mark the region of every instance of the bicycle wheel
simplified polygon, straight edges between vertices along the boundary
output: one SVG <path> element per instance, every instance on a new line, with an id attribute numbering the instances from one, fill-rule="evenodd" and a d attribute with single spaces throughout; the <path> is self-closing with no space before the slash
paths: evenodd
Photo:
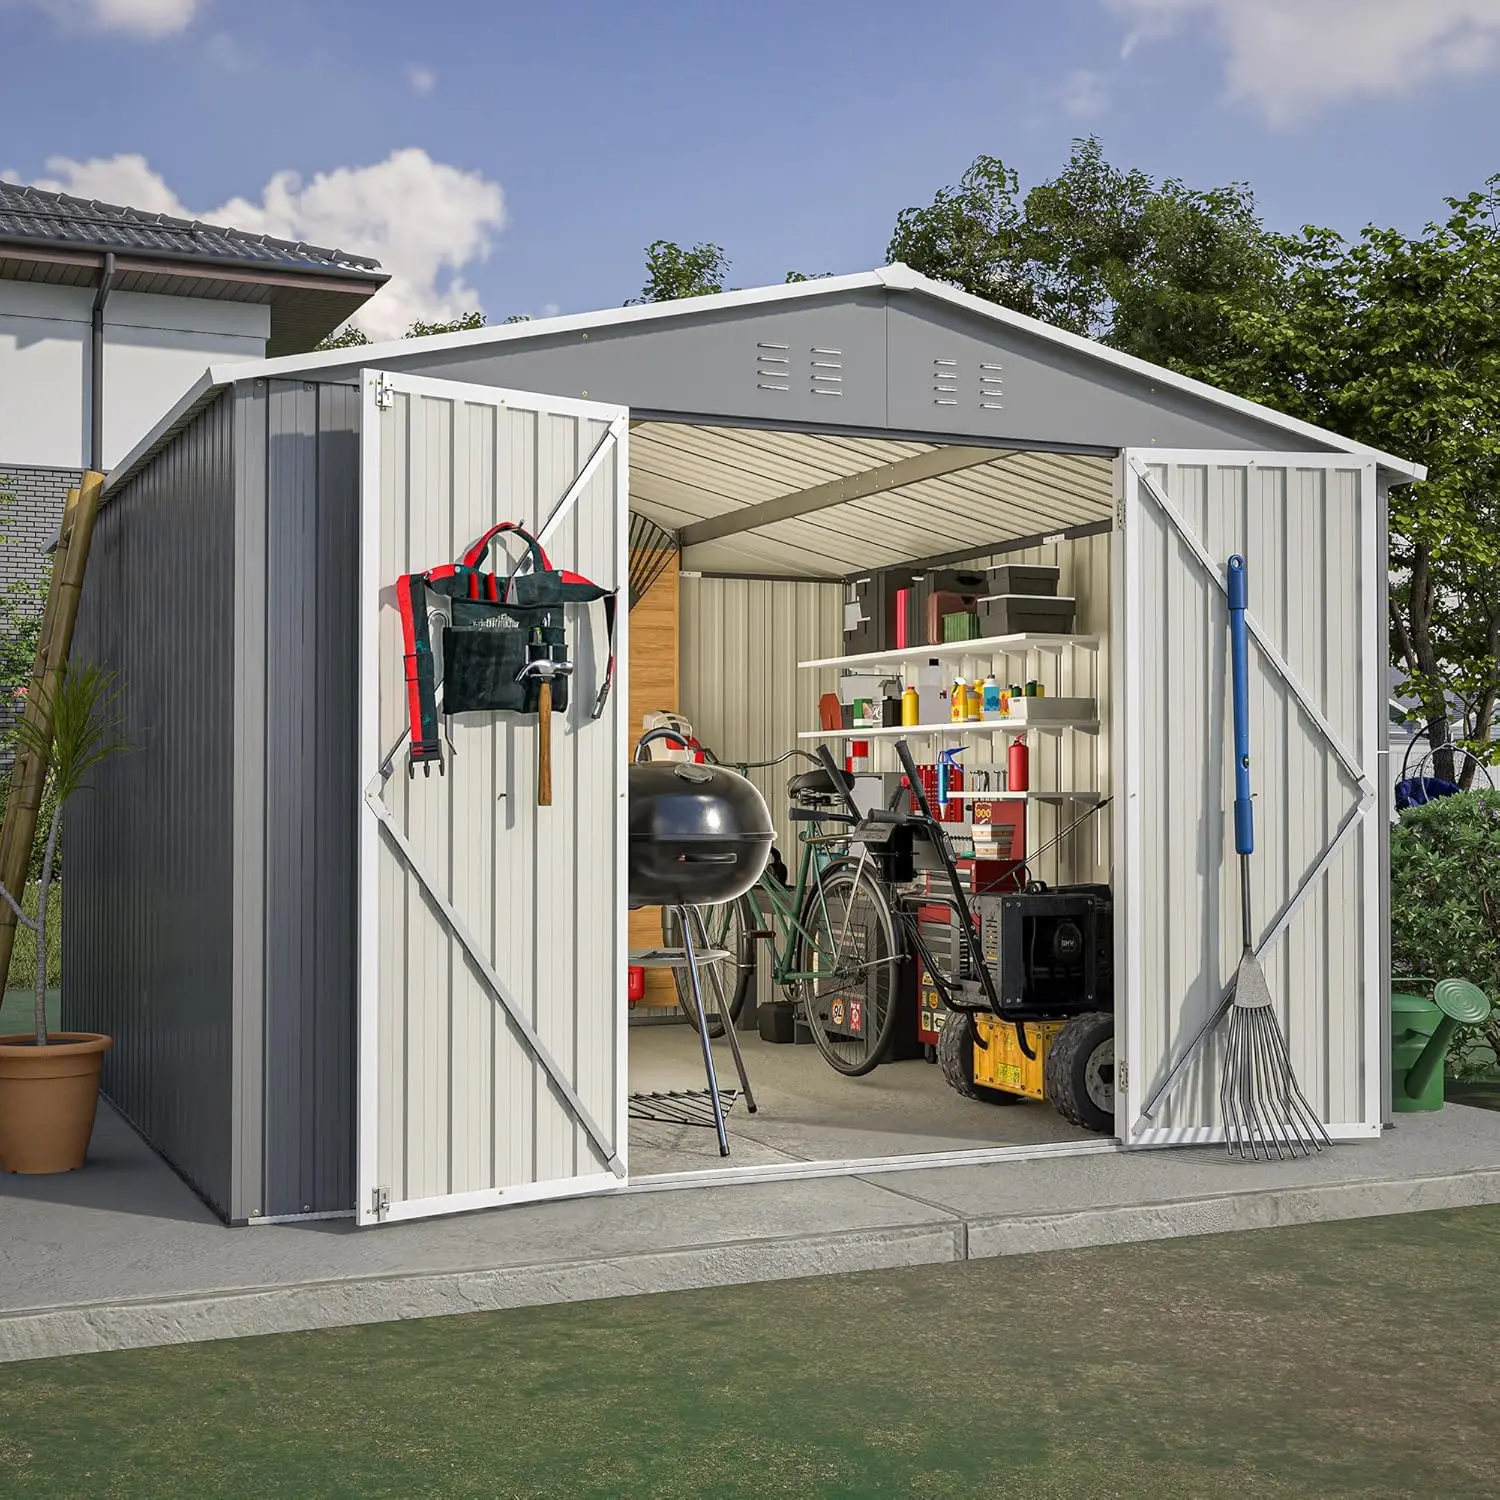
<path id="1" fill-rule="evenodd" d="M 732 1021 L 737 1023 L 753 980 L 755 949 L 747 934 L 755 929 L 754 915 L 744 896 L 727 904 L 697 907 L 709 948 L 727 950 L 729 958 L 699 963 L 700 984 L 710 1039 L 721 1037 L 724 1029 L 717 1002 L 717 991 L 721 987 Z M 689 975 L 685 968 L 675 968 L 673 974 L 679 1008 L 695 1031 L 698 1024 Z M 670 948 L 684 947 L 675 908 L 662 908 L 663 946 Z M 704 946 L 700 930 L 694 929 L 695 949 Z"/>
<path id="2" fill-rule="evenodd" d="M 836 1071 L 853 1078 L 868 1073 L 881 1063 L 889 1052 L 897 1009 L 898 971 L 902 954 L 886 892 L 875 874 L 849 863 L 827 869 L 804 900 L 797 943 L 796 969 L 818 977 L 801 980 L 800 991 L 803 1011 L 818 1048 Z"/>

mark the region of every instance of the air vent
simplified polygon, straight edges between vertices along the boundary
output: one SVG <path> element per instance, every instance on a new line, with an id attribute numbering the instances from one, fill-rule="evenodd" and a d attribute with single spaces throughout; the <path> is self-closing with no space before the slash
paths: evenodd
<path id="1" fill-rule="evenodd" d="M 763 390 L 790 391 L 790 371 L 789 344 L 762 342 L 757 343 L 757 387 Z"/>
<path id="2" fill-rule="evenodd" d="M 813 347 L 811 357 L 811 394 L 825 396 L 842 396 L 843 365 L 841 349 Z"/>
<path id="3" fill-rule="evenodd" d="M 933 378 L 934 404 L 941 406 L 956 406 L 959 386 L 958 362 L 953 359 L 938 358 L 933 361 L 934 369 Z"/>
<path id="4" fill-rule="evenodd" d="M 983 362 L 980 366 L 980 382 L 979 403 L 981 408 L 998 409 L 1003 408 L 1003 375 L 1002 366 L 998 363 Z"/>

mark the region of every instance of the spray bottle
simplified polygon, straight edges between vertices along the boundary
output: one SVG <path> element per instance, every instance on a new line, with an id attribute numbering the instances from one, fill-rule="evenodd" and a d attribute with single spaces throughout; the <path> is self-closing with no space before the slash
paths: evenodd
<path id="1" fill-rule="evenodd" d="M 950 801 L 950 784 L 957 759 L 963 752 L 963 747 L 942 750 L 938 755 L 937 774 L 937 801 L 939 809 L 945 813 Z"/>

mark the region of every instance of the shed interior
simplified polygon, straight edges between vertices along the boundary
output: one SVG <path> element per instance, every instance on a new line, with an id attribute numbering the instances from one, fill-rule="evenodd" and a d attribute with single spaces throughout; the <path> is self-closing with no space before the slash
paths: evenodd
<path id="1" fill-rule="evenodd" d="M 946 679 L 1037 682 L 1051 699 L 1085 699 L 1089 711 L 1027 732 L 1030 789 L 1004 798 L 1024 812 L 1027 877 L 1054 886 L 1111 882 L 1109 741 L 1111 537 L 1114 511 L 1113 460 L 1101 455 L 646 420 L 631 425 L 630 507 L 678 537 L 682 550 L 632 610 L 628 679 L 630 731 L 638 735 L 651 712 L 678 711 L 722 763 L 746 763 L 776 822 L 778 850 L 795 879 L 799 834 L 809 826 L 790 822 L 787 782 L 807 761 L 755 767 L 825 743 L 845 768 L 880 775 L 899 773 L 893 731 L 820 733 L 819 700 L 875 676 L 897 682 L 935 661 Z M 889 1060 L 861 1078 L 835 1073 L 800 1026 L 793 1042 L 770 1041 L 757 1016 L 790 994 L 774 981 L 772 944 L 764 942 L 738 1034 L 759 1109 L 751 1116 L 738 1099 L 728 1112 L 732 1166 L 857 1159 L 1102 1138 L 1072 1126 L 1043 1101 L 1024 1100 L 1012 1109 L 958 1095 L 942 1079 L 931 1048 L 897 1036 Z M 894 653 L 851 652 L 845 644 L 845 602 L 854 580 L 886 568 L 986 570 L 1005 563 L 1057 567 L 1057 595 L 1075 601 L 1070 628 Z M 696 1033 L 684 1020 L 674 974 L 649 967 L 629 1026 L 631 1095 L 703 1090 L 704 1069 Z M 718 1165 L 714 1131 L 672 1121 L 673 1110 L 636 1099 L 630 1124 L 631 1174 L 652 1176 Z M 1003 722 L 955 725 L 945 719 L 904 732 L 920 765 L 932 764 L 939 749 L 959 747 L 969 789 L 997 787 L 1014 736 Z M 656 908 L 631 912 L 631 948 L 638 951 L 673 940 Z M 734 1088 L 733 1062 L 722 1039 L 715 1044 L 721 1086 Z M 972 811 L 949 827 L 962 854 Z M 735 970 L 724 964 L 717 981 L 732 990 Z"/>

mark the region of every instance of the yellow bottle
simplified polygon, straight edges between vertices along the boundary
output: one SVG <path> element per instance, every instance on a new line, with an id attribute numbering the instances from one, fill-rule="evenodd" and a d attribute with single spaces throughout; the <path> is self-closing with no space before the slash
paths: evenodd
<path id="1" fill-rule="evenodd" d="M 908 684 L 904 689 L 901 700 L 901 719 L 903 727 L 913 727 L 920 724 L 920 700 L 916 686 Z"/>
<path id="2" fill-rule="evenodd" d="M 969 722 L 978 722 L 983 720 L 983 697 L 984 685 L 982 679 L 977 679 L 968 687 L 966 702 L 966 717 Z"/>
<path id="3" fill-rule="evenodd" d="M 965 683 L 962 678 L 957 678 L 953 685 L 950 702 L 950 721 L 955 722 L 963 722 L 967 720 L 967 703 L 968 691 Z"/>

